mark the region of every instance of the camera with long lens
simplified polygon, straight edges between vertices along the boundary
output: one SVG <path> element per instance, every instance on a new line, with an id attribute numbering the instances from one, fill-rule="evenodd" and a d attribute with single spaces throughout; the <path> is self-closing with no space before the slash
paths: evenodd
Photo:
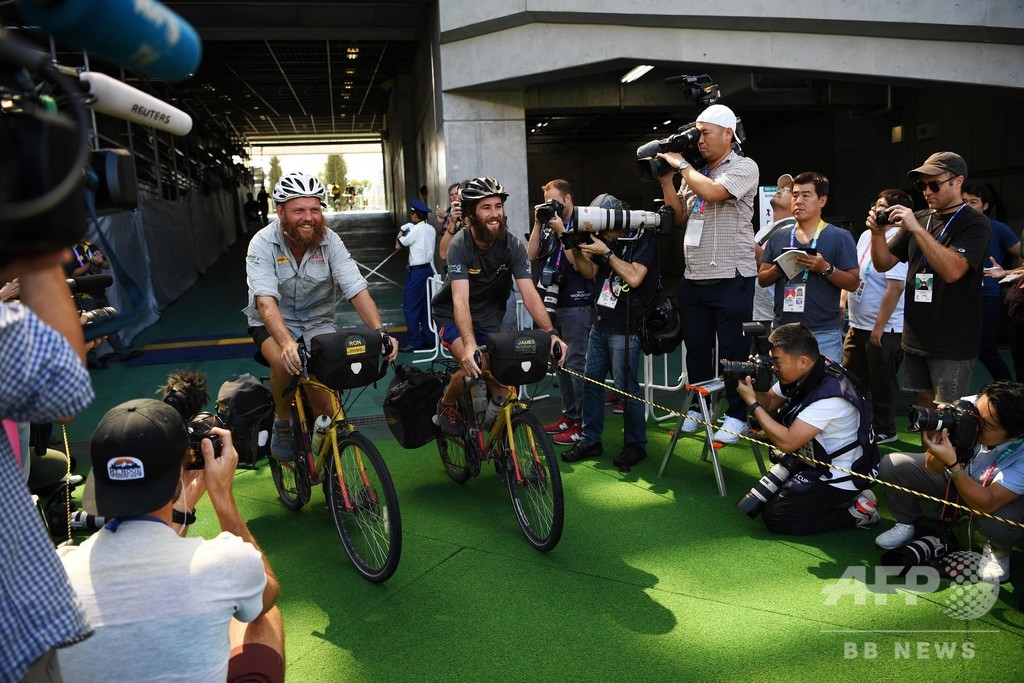
<path id="1" fill-rule="evenodd" d="M 192 450 L 192 456 L 186 465 L 186 469 L 204 469 L 205 464 L 201 450 L 202 439 L 210 439 L 215 457 L 221 457 L 222 441 L 218 435 L 209 433 L 213 427 L 224 427 L 217 413 L 203 412 L 195 415 L 186 425 L 189 439 L 189 444 Z"/>
<path id="2" fill-rule="evenodd" d="M 556 214 L 560 215 L 565 208 L 563 204 L 557 200 L 552 198 L 537 207 L 536 212 L 537 221 L 542 225 L 547 224 Z"/>
<path id="3" fill-rule="evenodd" d="M 554 315 L 558 302 L 561 287 L 565 284 L 566 277 L 557 270 L 549 266 L 545 266 L 542 271 L 540 280 L 538 281 L 537 288 L 542 298 L 545 309 L 549 315 Z"/>
<path id="4" fill-rule="evenodd" d="M 900 576 L 905 575 L 912 567 L 930 565 L 947 554 L 956 551 L 958 544 L 950 526 L 945 520 L 922 517 L 915 520 L 914 525 L 917 537 L 909 543 L 887 551 L 881 555 L 881 565 L 902 568 Z"/>
<path id="5" fill-rule="evenodd" d="M 113 307 L 108 306 L 87 311 L 83 311 L 82 315 L 87 319 L 82 323 L 83 327 L 86 326 L 95 324 L 113 317 L 117 315 L 117 310 Z"/>
<path id="6" fill-rule="evenodd" d="M 573 230 L 565 233 L 599 233 L 613 230 L 638 233 L 651 228 L 659 233 L 668 232 L 673 226 L 673 213 L 670 207 L 663 207 L 656 212 L 635 210 L 607 209 L 590 206 L 584 207 L 575 207 L 573 211 Z M 565 240 L 563 235 L 563 245 Z"/>
<path id="7" fill-rule="evenodd" d="M 775 464 L 737 503 L 737 507 L 751 518 L 756 518 L 761 512 L 767 503 L 801 467 L 801 460 L 793 454 L 782 454 L 776 459 L 774 449 L 771 453 L 770 458 Z"/>
<path id="8" fill-rule="evenodd" d="M 915 406 L 910 409 L 908 431 L 913 432 L 926 432 L 946 430 L 950 441 L 956 452 L 957 462 L 963 465 L 970 461 L 982 430 L 982 420 L 975 404 L 965 399 L 961 399 L 941 408 L 931 409 Z"/>
<path id="9" fill-rule="evenodd" d="M 740 380 L 748 376 L 752 378 L 752 384 L 755 391 L 766 392 L 770 390 L 775 380 L 773 369 L 773 360 L 769 354 L 771 345 L 768 339 L 768 331 L 762 323 L 754 322 L 743 323 L 743 335 L 751 338 L 751 352 L 752 360 L 744 361 L 732 361 L 724 359 L 720 361 L 722 368 L 720 378 L 726 380 Z"/>

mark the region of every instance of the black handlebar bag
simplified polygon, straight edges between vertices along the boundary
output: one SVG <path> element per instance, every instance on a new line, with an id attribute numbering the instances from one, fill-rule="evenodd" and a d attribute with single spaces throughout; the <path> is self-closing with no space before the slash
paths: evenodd
<path id="1" fill-rule="evenodd" d="M 490 360 L 490 372 L 502 383 L 512 386 L 536 383 L 542 379 L 547 373 L 551 341 L 550 335 L 542 330 L 532 329 L 513 333 L 500 333 L 491 335 L 487 342 L 487 350 Z"/>
<path id="2" fill-rule="evenodd" d="M 322 383 L 335 390 L 346 390 L 370 385 L 379 379 L 380 371 L 382 338 L 379 332 L 366 327 L 342 329 L 336 332 L 315 336 L 311 342 L 311 355 L 307 368 Z"/>

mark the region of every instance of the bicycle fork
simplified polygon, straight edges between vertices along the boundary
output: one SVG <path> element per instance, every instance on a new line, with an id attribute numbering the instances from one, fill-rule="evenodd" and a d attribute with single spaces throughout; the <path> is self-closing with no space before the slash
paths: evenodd
<path id="1" fill-rule="evenodd" d="M 494 428 L 505 429 L 505 436 L 510 452 L 515 480 L 519 484 L 523 484 L 526 479 L 522 473 L 516 451 L 516 444 L 510 418 L 512 410 L 511 405 L 507 411 L 502 411 L 498 416 L 495 422 Z M 541 464 L 534 436 L 533 429 L 527 431 L 530 453 L 536 467 L 537 476 L 542 479 L 546 477 L 546 470 Z"/>

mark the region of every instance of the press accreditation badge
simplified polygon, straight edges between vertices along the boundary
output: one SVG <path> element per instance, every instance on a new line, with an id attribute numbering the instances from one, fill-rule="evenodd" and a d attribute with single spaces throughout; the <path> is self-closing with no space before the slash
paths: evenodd
<path id="1" fill-rule="evenodd" d="M 915 276 L 914 285 L 914 302 L 932 302 L 934 275 L 930 273 L 919 273 Z"/>
<path id="2" fill-rule="evenodd" d="M 850 293 L 849 298 L 854 301 L 860 303 L 865 289 L 866 281 L 860 279 L 858 287 L 854 292 Z"/>
<path id="3" fill-rule="evenodd" d="M 805 309 L 806 283 L 786 285 L 784 288 L 784 293 L 783 312 L 792 313 L 802 313 Z"/>
<path id="4" fill-rule="evenodd" d="M 609 279 L 606 279 L 601 289 L 601 292 L 597 301 L 597 305 L 612 309 L 616 306 L 618 299 L 614 293 Z"/>
<path id="5" fill-rule="evenodd" d="M 704 219 L 691 216 L 687 222 L 684 240 L 684 246 L 696 247 L 700 245 L 704 223 Z"/>

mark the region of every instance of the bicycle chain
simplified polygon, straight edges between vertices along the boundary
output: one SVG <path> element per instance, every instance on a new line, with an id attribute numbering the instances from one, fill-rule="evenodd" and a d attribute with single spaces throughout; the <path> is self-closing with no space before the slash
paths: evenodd
<path id="1" fill-rule="evenodd" d="M 868 480 L 874 484 L 880 484 L 928 500 L 952 507 L 973 515 L 980 515 L 1006 524 L 1024 529 L 1024 523 L 1006 519 L 996 515 L 971 508 L 962 504 L 949 501 L 927 494 L 850 470 L 836 465 L 821 461 L 802 453 L 790 453 L 811 464 L 824 466 L 857 477 Z M 621 395 L 662 410 L 678 418 L 691 419 L 704 426 L 713 428 L 744 440 L 767 446 L 772 445 L 763 441 L 719 427 L 661 405 L 643 398 L 631 395 L 627 392 L 593 379 L 567 368 L 562 367 L 563 372 L 603 387 Z"/>

